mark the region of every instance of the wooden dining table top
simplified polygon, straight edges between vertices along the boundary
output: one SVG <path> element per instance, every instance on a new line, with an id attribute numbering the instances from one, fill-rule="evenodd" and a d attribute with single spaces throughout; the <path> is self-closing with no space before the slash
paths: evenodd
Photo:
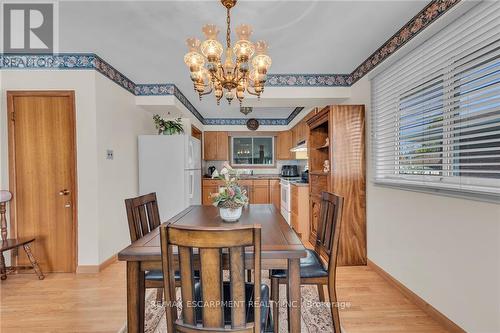
<path id="1" fill-rule="evenodd" d="M 202 206 L 198 205 L 189 207 L 170 219 L 164 223 L 171 224 L 180 225 L 184 227 L 226 229 L 237 228 L 243 225 L 261 225 L 261 255 L 262 259 L 284 259 L 301 258 L 306 256 L 305 247 L 297 235 L 275 207 L 273 204 L 251 204 L 243 208 L 241 218 L 236 222 L 224 222 L 219 215 L 219 208 L 212 206 Z M 119 252 L 118 259 L 124 261 L 161 261 L 161 255 L 159 228 L 156 228 L 148 234 L 134 242 L 129 246 Z"/>

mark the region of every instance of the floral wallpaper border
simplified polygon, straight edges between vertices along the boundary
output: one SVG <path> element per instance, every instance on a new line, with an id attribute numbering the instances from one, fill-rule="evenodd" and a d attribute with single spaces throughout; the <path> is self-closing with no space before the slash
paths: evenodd
<path id="1" fill-rule="evenodd" d="M 89 53 L 62 54 L 33 55 L 17 54 L 0 54 L 0 69 L 48 69 L 71 70 L 90 70 L 94 69 L 134 95 L 139 96 L 150 96 L 173 95 L 202 123 L 208 125 L 246 125 L 246 118 L 204 118 L 175 85 L 170 83 L 156 84 L 136 84 L 96 54 Z M 273 87 L 347 87 L 352 85 L 381 63 L 401 47 L 450 9 L 462 0 L 433 0 L 350 74 L 269 74 L 266 86 Z M 258 119 L 261 125 L 288 125 L 303 108 L 298 107 L 285 119 Z"/>
<path id="2" fill-rule="evenodd" d="M 462 0 L 433 0 L 379 48 L 350 74 L 348 80 L 348 86 L 352 85 L 381 63 L 396 51 L 427 27 L 438 18 Z"/>

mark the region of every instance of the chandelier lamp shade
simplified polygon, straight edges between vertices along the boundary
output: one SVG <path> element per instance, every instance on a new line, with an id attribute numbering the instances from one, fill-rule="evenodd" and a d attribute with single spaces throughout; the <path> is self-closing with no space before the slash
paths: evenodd
<path id="1" fill-rule="evenodd" d="M 268 53 L 268 44 L 264 41 L 251 42 L 252 27 L 243 23 L 236 28 L 237 41 L 232 47 L 231 40 L 231 28 L 230 11 L 235 5 L 237 0 L 220 0 L 227 10 L 226 50 L 218 40 L 219 29 L 213 24 L 207 24 L 201 29 L 205 37 L 205 41 L 192 37 L 187 39 L 188 52 L 184 57 L 184 61 L 190 71 L 190 76 L 196 91 L 201 99 L 203 95 L 214 93 L 218 105 L 224 96 L 230 105 L 234 98 L 238 99 L 241 105 L 246 93 L 259 97 L 263 93 L 268 71 L 272 62 Z"/>

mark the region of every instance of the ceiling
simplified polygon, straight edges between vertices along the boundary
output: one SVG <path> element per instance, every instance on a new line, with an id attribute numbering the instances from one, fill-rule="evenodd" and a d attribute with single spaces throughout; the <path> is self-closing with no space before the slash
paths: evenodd
<path id="1" fill-rule="evenodd" d="M 219 2 L 215 1 L 68 1 L 59 3 L 59 52 L 91 52 L 97 54 L 136 83 L 174 83 L 205 118 L 245 117 L 239 111 L 239 105 L 228 106 L 225 101 L 218 107 L 213 96 L 205 96 L 201 102 L 193 90 L 188 71 L 183 62 L 183 57 L 186 52 L 185 39 L 193 35 L 202 38 L 201 26 L 207 23 L 215 23 L 225 32 L 225 10 Z M 268 41 L 273 62 L 270 72 L 277 74 L 304 73 L 313 74 L 350 73 L 364 60 L 423 8 L 427 5 L 427 1 L 250 1 L 240 0 L 232 12 L 232 28 L 241 23 L 251 24 L 254 28 L 254 40 L 264 39 Z M 249 116 L 260 118 L 286 118 L 298 104 L 287 108 L 255 108 Z M 219 37 L 223 39 L 224 32 Z"/>

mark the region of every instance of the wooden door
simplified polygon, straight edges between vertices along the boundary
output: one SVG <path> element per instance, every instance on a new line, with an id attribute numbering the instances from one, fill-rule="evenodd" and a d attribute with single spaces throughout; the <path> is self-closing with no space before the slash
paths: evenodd
<path id="1" fill-rule="evenodd" d="M 50 91 L 48 92 L 8 92 L 9 142 L 9 181 L 14 200 L 11 206 L 11 235 L 15 237 L 36 237 L 33 247 L 34 253 L 44 272 L 74 272 L 76 264 L 76 179 L 75 124 L 74 91 Z M 24 265 L 30 264 L 22 250 L 18 253 L 17 264 Z"/>
<path id="2" fill-rule="evenodd" d="M 281 196 L 280 181 L 278 180 L 270 180 L 269 183 L 269 191 L 270 203 L 274 204 L 275 208 L 279 211 L 281 206 Z"/>

